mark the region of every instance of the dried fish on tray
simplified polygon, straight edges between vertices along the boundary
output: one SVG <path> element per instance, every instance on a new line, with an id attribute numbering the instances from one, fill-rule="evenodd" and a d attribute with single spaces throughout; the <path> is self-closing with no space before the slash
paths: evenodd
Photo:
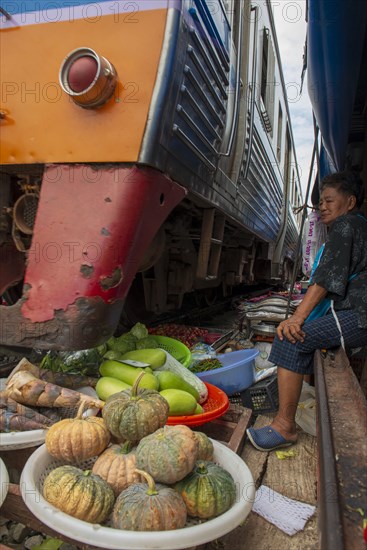
<path id="1" fill-rule="evenodd" d="M 286 302 L 278 304 L 266 303 L 260 302 L 256 304 L 247 303 L 242 305 L 241 311 L 259 311 L 263 310 L 265 311 L 282 312 L 288 310 L 293 311 L 297 308 L 291 303 L 289 304 Z"/>
<path id="2" fill-rule="evenodd" d="M 277 313 L 282 313 L 286 311 L 288 309 L 293 312 L 296 308 L 290 304 L 289 307 L 287 303 L 280 305 L 264 304 L 260 303 L 253 306 L 251 306 L 245 309 L 252 312 L 253 311 L 267 311 Z"/>
<path id="3" fill-rule="evenodd" d="M 274 325 L 266 324 L 261 322 L 259 323 L 251 326 L 251 328 L 252 332 L 256 335 L 265 336 L 272 336 L 276 334 L 276 326 Z"/>
<path id="4" fill-rule="evenodd" d="M 238 307 L 240 311 L 254 310 L 275 308 L 284 309 L 288 308 L 293 309 L 295 308 L 294 300 L 290 301 L 288 297 L 276 295 L 271 296 L 267 296 L 263 298 L 259 299 L 252 299 L 246 300 L 240 303 Z"/>
<path id="5" fill-rule="evenodd" d="M 261 311 L 247 312 L 246 313 L 246 318 L 249 320 L 262 321 L 262 320 L 274 322 L 279 323 L 285 319 L 286 317 L 286 311 L 283 312 L 285 313 L 276 313 L 270 312 L 263 310 L 259 310 Z"/>
<path id="6" fill-rule="evenodd" d="M 293 314 L 296 308 L 295 304 L 289 301 L 289 297 L 274 295 L 272 296 L 267 296 L 259 300 L 254 301 L 250 300 L 243 302 L 239 307 L 243 314 L 242 321 L 247 323 L 248 331 L 252 330 L 256 334 L 275 334 L 276 330 L 276 325 L 283 321 L 289 316 Z M 258 323 L 263 323 L 264 326 L 260 327 Z"/>

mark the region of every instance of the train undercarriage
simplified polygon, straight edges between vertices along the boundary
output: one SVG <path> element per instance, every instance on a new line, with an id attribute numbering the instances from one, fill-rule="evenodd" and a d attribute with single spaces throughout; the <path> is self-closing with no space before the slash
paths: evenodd
<path id="1" fill-rule="evenodd" d="M 204 304 L 211 304 L 218 295 L 225 297 L 231 295 L 233 289 L 239 285 L 271 280 L 271 261 L 273 249 L 271 244 L 263 242 L 253 234 L 248 232 L 200 197 L 187 195 L 175 208 L 159 228 L 139 261 L 137 272 L 132 282 L 130 304 L 133 296 L 138 308 L 157 315 L 181 309 L 185 295 L 192 294 Z M 93 261 L 97 260 L 98 250 L 96 243 L 86 241 L 81 251 L 74 238 L 63 242 L 51 233 L 42 244 L 33 238 L 41 190 L 42 170 L 38 167 L 23 174 L 2 174 L 1 235 L 0 249 L 2 257 L 1 293 L 5 304 L 15 306 L 22 296 L 24 279 L 27 264 L 39 261 L 47 256 L 50 264 L 63 262 L 63 256 L 67 255 L 66 264 L 77 261 L 80 254 L 89 253 L 89 261 L 84 270 L 93 269 Z"/>

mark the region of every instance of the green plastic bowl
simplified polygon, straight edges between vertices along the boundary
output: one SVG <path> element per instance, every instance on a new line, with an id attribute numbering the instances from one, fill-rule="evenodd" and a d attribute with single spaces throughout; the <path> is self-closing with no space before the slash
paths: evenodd
<path id="1" fill-rule="evenodd" d="M 155 339 L 160 348 L 167 352 L 186 367 L 188 367 L 191 363 L 191 353 L 187 346 L 178 340 L 169 337 L 156 335 L 148 335 Z"/>

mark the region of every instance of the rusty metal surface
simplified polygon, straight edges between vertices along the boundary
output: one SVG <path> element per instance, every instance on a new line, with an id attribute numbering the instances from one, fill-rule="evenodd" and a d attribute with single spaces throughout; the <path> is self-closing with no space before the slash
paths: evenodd
<path id="1" fill-rule="evenodd" d="M 107 304 L 126 296 L 144 253 L 160 226 L 171 211 L 185 196 L 185 190 L 165 175 L 153 169 L 134 166 L 119 166 L 52 165 L 45 168 L 31 247 L 29 251 L 25 279 L 24 301 L 22 305 L 22 316 L 36 323 L 51 321 L 58 310 L 65 310 L 80 297 L 91 298 L 99 296 Z"/>
<path id="2" fill-rule="evenodd" d="M 339 349 L 334 355 L 329 354 L 325 357 L 318 351 L 315 360 L 315 382 L 317 394 L 319 468 L 319 520 L 321 536 L 320 541 L 321 550 L 337 549 L 350 550 L 366 550 L 363 535 L 362 514 L 366 512 L 367 476 L 366 466 L 367 460 L 367 406 L 361 389 L 343 350 Z"/>
<path id="3" fill-rule="evenodd" d="M 61 310 L 57 311 L 53 319 L 43 322 L 35 323 L 23 317 L 21 309 L 22 299 L 13 306 L 0 306 L 0 344 L 11 346 L 52 350 L 74 350 L 91 348 L 105 342 L 113 333 L 117 325 L 123 305 L 123 300 L 117 300 L 110 304 L 104 302 L 99 296 L 95 298 L 80 298 L 72 305 L 68 307 L 65 311 Z"/>
<path id="4" fill-rule="evenodd" d="M 151 168 L 132 166 L 109 166 L 60 165 L 46 167 L 43 177 L 43 182 L 31 247 L 27 254 L 27 265 L 24 279 L 23 296 L 14 306 L 0 306 L 0 344 L 11 346 L 36 347 L 42 349 L 57 349 L 76 350 L 97 346 L 111 336 L 116 328 L 123 303 L 144 253 L 160 226 L 175 206 L 184 198 L 186 191 L 167 176 Z"/>

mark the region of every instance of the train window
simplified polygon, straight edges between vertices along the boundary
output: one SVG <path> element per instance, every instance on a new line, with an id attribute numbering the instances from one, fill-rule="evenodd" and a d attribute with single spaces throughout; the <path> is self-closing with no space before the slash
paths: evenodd
<path id="1" fill-rule="evenodd" d="M 281 154 L 282 136 L 282 132 L 283 116 L 281 104 L 279 102 L 278 113 L 278 118 L 277 139 L 277 158 L 280 163 L 281 158 Z"/>
<path id="2" fill-rule="evenodd" d="M 261 86 L 260 93 L 266 110 L 267 118 L 270 123 L 267 128 L 267 130 L 272 136 L 273 134 L 274 104 L 275 74 L 275 57 L 270 35 L 269 29 L 265 28 L 263 30 L 262 66 L 261 71 Z"/>

